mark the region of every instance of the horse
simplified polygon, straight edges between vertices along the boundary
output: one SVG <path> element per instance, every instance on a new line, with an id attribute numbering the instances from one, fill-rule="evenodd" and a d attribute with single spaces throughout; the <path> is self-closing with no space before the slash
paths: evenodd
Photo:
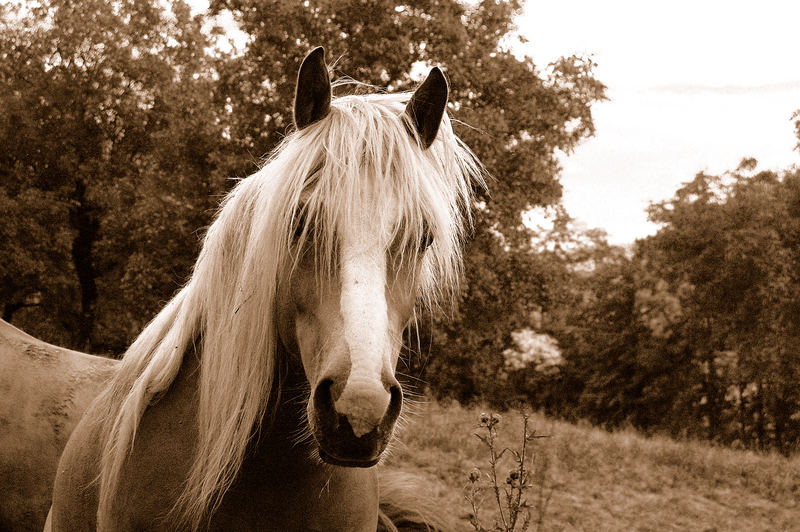
<path id="1" fill-rule="evenodd" d="M 77 352 L 42 342 L 0 319 L 0 428 L 0 494 L 0 531 L 29 532 L 42 530 L 51 501 L 51 492 L 58 460 L 72 431 L 90 404 L 110 378 L 118 364 L 118 360 Z M 417 478 L 394 471 L 380 473 L 380 500 L 383 523 L 379 530 L 423 529 L 423 523 L 434 523 L 436 517 L 431 509 L 419 507 L 416 492 L 419 488 Z"/>
<path id="2" fill-rule="evenodd" d="M 57 464 L 68 438 L 91 402 L 108 381 L 117 364 L 117 360 L 89 355 L 47 344 L 28 335 L 0 319 L 0 530 L 19 532 L 42 530 L 51 500 L 51 492 Z"/>
<path id="3" fill-rule="evenodd" d="M 442 71 L 436 66 L 413 93 L 349 94 L 335 98 L 322 47 L 308 53 L 298 71 L 294 105 L 294 130 L 285 137 L 258 172 L 238 182 L 224 200 L 206 234 L 190 279 L 130 345 L 117 369 L 71 434 L 58 464 L 46 530 L 322 530 L 371 531 L 395 527 L 382 508 L 377 464 L 384 458 L 402 409 L 403 392 L 395 374 L 405 328 L 414 323 L 418 306 L 436 307 L 453 301 L 462 267 L 461 244 L 470 225 L 474 187 L 483 185 L 483 166 L 454 132 L 446 111 L 449 87 Z M 421 526 L 436 529 L 448 524 L 420 501 L 420 509 L 404 509 L 405 515 L 422 514 Z"/>
<path id="4" fill-rule="evenodd" d="M 87 354 L 44 343 L 0 319 L 0 429 L 0 494 L 0 531 L 39 532 L 45 525 L 57 463 L 68 438 L 90 404 L 110 378 L 118 364 L 119 360 Z M 418 480 L 402 473 L 383 471 L 380 475 L 380 502 L 383 521 L 377 530 L 421 530 L 438 519 L 433 509 L 421 507 L 417 500 Z M 438 518 L 440 529 L 447 529 Z"/>

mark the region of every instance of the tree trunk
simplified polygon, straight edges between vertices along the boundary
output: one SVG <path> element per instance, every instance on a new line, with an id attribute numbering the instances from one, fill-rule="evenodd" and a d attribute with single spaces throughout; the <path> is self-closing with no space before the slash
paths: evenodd
<path id="1" fill-rule="evenodd" d="M 713 351 L 706 353 L 706 359 L 708 370 L 705 381 L 705 394 L 707 402 L 706 408 L 708 423 L 708 428 L 707 439 L 711 440 L 715 440 L 720 434 L 721 417 L 718 384 L 717 372 Z"/>
<path id="2" fill-rule="evenodd" d="M 96 273 L 92 251 L 97 238 L 99 225 L 94 212 L 86 197 L 86 183 L 79 179 L 76 183 L 76 205 L 71 214 L 71 223 L 76 232 L 72 245 L 72 258 L 79 282 L 81 297 L 80 312 L 77 329 L 74 336 L 76 348 L 91 351 L 91 335 L 94 327 L 95 315 L 95 306 L 97 299 Z"/>
<path id="3" fill-rule="evenodd" d="M 4 303 L 3 308 L 2 319 L 7 322 L 11 324 L 13 314 L 23 306 L 22 304 L 17 302 L 18 303 Z"/>
<path id="4" fill-rule="evenodd" d="M 740 431 L 739 439 L 743 447 L 748 448 L 750 447 L 749 436 L 748 437 L 747 426 L 746 411 L 745 394 L 747 383 L 740 381 L 738 385 L 739 395 L 738 409 L 739 425 L 739 433 Z"/>

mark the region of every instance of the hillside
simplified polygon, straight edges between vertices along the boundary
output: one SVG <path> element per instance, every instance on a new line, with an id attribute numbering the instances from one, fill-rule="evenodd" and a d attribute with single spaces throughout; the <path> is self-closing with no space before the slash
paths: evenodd
<path id="1" fill-rule="evenodd" d="M 800 457 L 788 458 L 773 454 L 760 454 L 717 447 L 701 442 L 679 442 L 661 437 L 646 437 L 631 430 L 609 433 L 590 426 L 578 426 L 534 415 L 530 418 L 537 433 L 550 437 L 534 440 L 537 470 L 545 475 L 545 494 L 529 493 L 531 503 L 549 498 L 540 530 L 643 530 L 752 531 L 800 530 Z M 386 467 L 422 476 L 430 487 L 437 506 L 458 518 L 459 530 L 473 530 L 468 521 L 469 506 L 464 497 L 470 470 L 475 466 L 487 471 L 488 454 L 474 435 L 482 409 L 431 403 L 415 404 L 401 435 L 402 443 L 395 447 Z M 504 413 L 499 429 L 502 445 L 517 447 L 522 430 L 522 416 L 518 413 Z M 485 517 L 492 501 L 488 496 L 482 507 Z M 483 518 L 484 526 L 491 527 L 491 520 Z M 498 472 L 504 479 L 509 467 Z"/>

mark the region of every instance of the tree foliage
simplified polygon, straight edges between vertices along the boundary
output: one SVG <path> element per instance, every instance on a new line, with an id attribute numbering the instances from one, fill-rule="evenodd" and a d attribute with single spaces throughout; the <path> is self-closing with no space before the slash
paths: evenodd
<path id="1" fill-rule="evenodd" d="M 212 99 L 213 85 L 200 20 L 192 18 L 186 3 L 174 2 L 168 10 L 156 3 L 91 1 L 78 3 L 53 0 L 4 12 L 4 25 L 0 36 L 3 120 L 0 124 L 0 142 L 4 147 L 1 165 L 0 208 L 9 213 L 4 229 L 9 245 L 0 249 L 4 289 L 0 297 L 5 319 L 19 321 L 34 333 L 59 343 L 96 351 L 120 351 L 185 276 L 197 249 L 195 231 L 207 222 L 207 211 L 215 202 L 208 196 L 220 190 L 216 158 L 222 142 L 221 128 Z M 25 308 L 25 301 L 39 300 L 35 307 Z"/>
<path id="2" fill-rule="evenodd" d="M 633 255 L 596 269 L 587 276 L 588 284 L 580 288 L 585 297 L 556 329 L 567 361 L 557 384 L 568 399 L 553 409 L 564 415 L 586 418 L 611 427 L 629 423 L 641 429 L 711 439 L 750 448 L 776 448 L 787 453 L 795 450 L 800 432 L 800 392 L 795 384 L 800 375 L 800 290 L 798 240 L 800 232 L 800 174 L 795 168 L 786 172 L 756 171 L 756 161 L 747 159 L 736 170 L 717 176 L 701 173 L 680 188 L 672 199 L 650 206 L 650 218 L 662 226 L 658 233 L 638 242 Z"/>
<path id="3" fill-rule="evenodd" d="M 568 152 L 594 131 L 590 105 L 604 97 L 604 86 L 593 78 L 591 61 L 574 56 L 541 68 L 508 49 L 521 1 L 484 1 L 468 5 L 451 0 L 434 2 L 214 0 L 209 15 L 229 12 L 247 37 L 245 49 L 229 51 L 214 45 L 221 31 L 202 31 L 210 19 L 192 15 L 183 1 L 154 2 L 46 0 L 31 8 L 2 12 L 2 106 L 9 111 L 3 118 L 0 142 L 9 147 L 2 155 L 0 208 L 14 221 L 3 228 L 13 245 L 0 250 L 3 280 L 0 300 L 6 317 L 50 341 L 94 351 L 119 352 L 185 279 L 197 250 L 198 236 L 232 177 L 242 177 L 257 169 L 259 158 L 277 145 L 290 126 L 295 73 L 302 57 L 312 46 L 325 45 L 336 76 L 349 77 L 391 91 L 411 89 L 429 65 L 443 65 L 451 85 L 450 111 L 458 121 L 459 133 L 485 163 L 491 175 L 490 192 L 480 191 L 474 236 L 466 250 L 466 277 L 460 310 L 449 318 L 421 316 L 420 347 L 431 353 L 427 376 L 439 393 L 465 397 L 486 395 L 492 373 L 502 368 L 502 351 L 511 345 L 510 331 L 529 325 L 531 309 L 546 303 L 543 288 L 554 274 L 548 262 L 530 253 L 530 233 L 521 223 L 520 213 L 531 206 L 552 204 L 560 198 L 558 151 Z M 425 357 L 413 359 L 410 372 L 421 373 Z"/>

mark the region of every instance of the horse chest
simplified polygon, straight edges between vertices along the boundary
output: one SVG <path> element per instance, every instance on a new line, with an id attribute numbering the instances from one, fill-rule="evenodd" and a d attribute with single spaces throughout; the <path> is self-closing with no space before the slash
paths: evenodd
<path id="1" fill-rule="evenodd" d="M 221 506 L 212 519 L 210 529 L 217 530 L 348 531 L 375 531 L 377 524 L 378 492 L 376 473 L 372 470 L 356 470 L 313 464 L 297 467 L 296 461 L 291 468 L 274 463 L 269 467 L 243 467 L 242 473 L 224 498 Z"/>
<path id="2" fill-rule="evenodd" d="M 237 530 L 244 531 L 312 531 L 373 532 L 377 526 L 378 491 L 374 472 L 365 472 L 362 479 L 351 479 L 351 472 L 335 473 L 326 480 L 300 475 L 288 478 L 280 472 L 256 479 L 252 473 L 243 474 L 227 492 L 220 507 L 209 520 L 208 530 L 221 531 Z M 172 497 L 160 497 L 161 503 L 151 501 L 145 505 L 140 498 L 138 506 L 131 514 L 121 512 L 119 522 L 123 529 L 138 530 L 145 529 L 152 530 L 169 529 L 162 518 L 169 508 Z M 151 483 L 151 493 L 159 498 L 158 494 L 168 493 L 174 486 L 163 485 L 155 489 Z M 134 493 L 143 494 L 139 488 Z"/>
<path id="3" fill-rule="evenodd" d="M 262 431 L 260 439 L 254 441 L 232 486 L 226 491 L 220 506 L 210 519 L 209 530 L 354 531 L 375 531 L 377 526 L 378 490 L 377 475 L 374 469 L 343 468 L 319 463 L 310 457 L 307 447 L 295 445 L 289 435 L 296 431 L 300 422 L 292 408 L 279 410 L 275 425 Z M 130 528 L 154 530 L 165 527 L 163 517 L 172 507 L 187 475 L 195 449 L 196 429 L 194 422 L 196 372 L 192 358 L 187 356 L 186 363 L 170 391 L 143 416 L 132 453 L 126 464 L 123 475 L 125 485 L 118 491 L 125 496 L 118 501 L 121 523 L 130 523 Z"/>

